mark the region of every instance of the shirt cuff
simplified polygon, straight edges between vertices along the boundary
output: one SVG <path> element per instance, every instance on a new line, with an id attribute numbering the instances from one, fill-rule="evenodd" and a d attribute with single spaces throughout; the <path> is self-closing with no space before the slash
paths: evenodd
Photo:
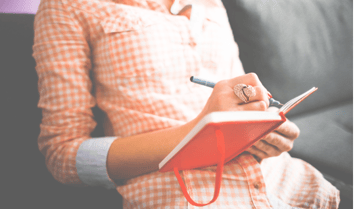
<path id="1" fill-rule="evenodd" d="M 104 187 L 108 189 L 112 189 L 116 188 L 115 184 L 108 176 L 106 164 L 108 152 L 110 147 L 112 143 L 117 137 L 102 137 L 96 138 L 89 139 L 83 142 L 80 146 L 77 153 L 76 158 L 76 167 L 79 178 L 82 182 L 88 185 L 93 186 L 99 186 Z"/>

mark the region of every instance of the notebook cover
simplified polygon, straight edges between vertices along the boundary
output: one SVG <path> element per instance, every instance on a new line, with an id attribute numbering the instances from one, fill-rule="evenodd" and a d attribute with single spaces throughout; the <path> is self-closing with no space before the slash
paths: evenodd
<path id="1" fill-rule="evenodd" d="M 176 167 L 180 170 L 199 168 L 215 165 L 217 164 L 217 144 L 215 130 L 218 126 L 223 133 L 225 142 L 225 162 L 229 161 L 247 149 L 264 136 L 272 131 L 286 121 L 284 114 L 280 113 L 282 120 L 247 121 L 220 122 L 216 123 L 208 123 L 178 152 L 159 170 L 162 172 L 173 171 L 174 167 Z"/>

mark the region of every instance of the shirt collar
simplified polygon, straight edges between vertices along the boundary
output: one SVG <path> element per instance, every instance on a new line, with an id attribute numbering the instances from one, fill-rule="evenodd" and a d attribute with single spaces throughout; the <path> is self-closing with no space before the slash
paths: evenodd
<path id="1" fill-rule="evenodd" d="M 138 7 L 142 8 L 156 11 L 170 14 L 170 13 L 169 9 L 165 5 L 160 2 L 162 1 L 152 0 L 112 0 L 116 3 L 123 4 L 131 6 Z"/>

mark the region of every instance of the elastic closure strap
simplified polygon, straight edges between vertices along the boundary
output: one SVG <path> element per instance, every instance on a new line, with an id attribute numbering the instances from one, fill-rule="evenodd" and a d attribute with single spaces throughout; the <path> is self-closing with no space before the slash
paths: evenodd
<path id="1" fill-rule="evenodd" d="M 178 167 L 174 167 L 174 172 L 180 186 L 185 197 L 189 203 L 195 206 L 205 206 L 210 204 L 214 202 L 218 197 L 220 190 L 221 183 L 223 171 L 224 162 L 225 158 L 225 147 L 224 138 L 223 134 L 219 128 L 217 130 L 217 127 L 215 131 L 216 137 L 218 154 L 219 156 L 216 173 L 215 184 L 215 188 L 214 195 L 211 201 L 207 203 L 198 203 L 194 202 L 188 193 L 185 185 L 179 173 Z"/>

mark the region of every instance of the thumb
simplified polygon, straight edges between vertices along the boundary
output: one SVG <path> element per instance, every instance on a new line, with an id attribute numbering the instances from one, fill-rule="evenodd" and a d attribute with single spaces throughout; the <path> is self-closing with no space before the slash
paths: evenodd
<path id="1" fill-rule="evenodd" d="M 266 111 L 269 112 L 275 112 L 279 111 L 279 108 L 273 106 L 269 107 Z"/>

